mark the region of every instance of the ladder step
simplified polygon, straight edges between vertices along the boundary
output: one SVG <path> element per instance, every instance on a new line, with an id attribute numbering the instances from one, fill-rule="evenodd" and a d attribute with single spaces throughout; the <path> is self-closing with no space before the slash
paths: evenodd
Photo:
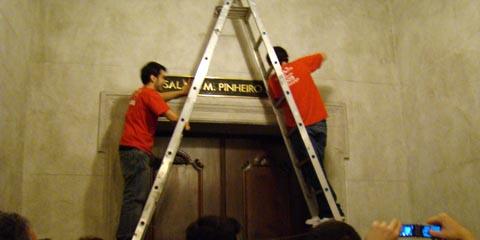
<path id="1" fill-rule="evenodd" d="M 227 16 L 227 18 L 232 19 L 242 19 L 246 20 L 250 17 L 251 13 L 250 8 L 248 7 L 243 7 L 231 6 L 230 10 Z M 215 9 L 215 15 L 217 16 L 219 15 L 221 11 L 223 6 L 217 6 Z"/>
<path id="2" fill-rule="evenodd" d="M 314 191 L 315 195 L 317 195 L 324 192 L 323 191 L 321 188 L 320 190 L 318 190 Z M 328 192 L 331 190 L 329 188 L 325 188 L 325 191 Z"/>
<path id="3" fill-rule="evenodd" d="M 263 41 L 262 35 L 261 37 L 260 35 L 255 43 L 254 48 L 255 51 L 259 51 L 258 50 Z"/>
<path id="4" fill-rule="evenodd" d="M 301 167 L 307 163 L 310 162 L 310 159 L 308 158 L 305 159 L 301 161 L 298 161 L 296 164 L 297 167 Z"/>
<path id="5" fill-rule="evenodd" d="M 288 137 L 290 137 L 294 132 L 298 130 L 297 128 L 289 128 L 287 134 Z"/>
<path id="6" fill-rule="evenodd" d="M 308 197 L 308 198 L 316 201 L 316 197 L 317 193 L 310 185 L 308 185 L 306 197 Z"/>
<path id="7" fill-rule="evenodd" d="M 277 100 L 274 105 L 276 108 L 280 108 L 281 104 L 285 101 L 285 97 L 283 96 Z"/>
<path id="8" fill-rule="evenodd" d="M 264 79 L 268 79 L 272 73 L 274 69 L 275 68 L 271 67 L 266 72 L 264 75 Z"/>

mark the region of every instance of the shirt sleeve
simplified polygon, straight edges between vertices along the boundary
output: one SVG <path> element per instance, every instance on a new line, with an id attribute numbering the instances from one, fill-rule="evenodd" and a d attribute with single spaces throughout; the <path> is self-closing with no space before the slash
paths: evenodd
<path id="1" fill-rule="evenodd" d="M 162 98 L 159 93 L 155 91 L 148 95 L 147 99 L 146 100 L 147 106 L 155 115 L 160 116 L 170 109 L 170 108 Z"/>
<path id="2" fill-rule="evenodd" d="M 301 61 L 309 68 L 310 72 L 313 72 L 319 68 L 320 68 L 321 65 L 323 61 L 323 58 L 321 54 L 319 53 L 312 55 L 301 58 L 297 61 Z"/>
<path id="3" fill-rule="evenodd" d="M 268 85 L 270 92 L 272 98 L 273 96 L 273 99 L 280 99 L 278 98 L 282 97 L 282 90 L 277 77 L 274 75 L 275 76 L 271 76 L 268 81 Z"/>

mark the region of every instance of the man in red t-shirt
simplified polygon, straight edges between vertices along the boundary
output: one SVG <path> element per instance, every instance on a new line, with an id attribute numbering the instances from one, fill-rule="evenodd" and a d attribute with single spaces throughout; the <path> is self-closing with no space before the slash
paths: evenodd
<path id="1" fill-rule="evenodd" d="M 283 71 L 284 75 L 303 121 L 317 155 L 319 162 L 323 170 L 323 165 L 324 153 L 326 145 L 327 131 L 326 119 L 328 114 L 320 94 L 311 75 L 311 73 L 318 69 L 326 58 L 325 54 L 320 53 L 300 58 L 292 62 L 288 62 L 288 54 L 284 48 L 276 46 L 274 49 Z M 317 176 L 311 162 L 310 161 L 302 166 L 302 172 L 307 183 L 311 185 L 318 192 L 317 196 L 317 200 L 319 207 L 319 215 L 311 219 L 307 220 L 307 224 L 318 225 L 321 220 L 332 218 L 333 215 L 321 187 Z M 302 139 L 298 130 L 291 135 L 291 142 L 299 162 L 309 158 L 308 153 L 303 143 Z M 281 98 L 283 94 L 280 84 L 275 74 L 268 79 L 268 86 L 272 97 L 277 100 Z M 285 100 L 282 104 L 285 114 L 285 120 L 287 127 L 292 128 L 297 127 L 290 108 Z M 333 196 L 336 202 L 336 195 L 332 188 L 330 187 Z M 339 204 L 337 204 L 340 213 L 343 217 L 343 212 Z M 267 62 L 271 65 L 269 57 L 267 55 Z"/>
<path id="2" fill-rule="evenodd" d="M 124 186 L 123 199 L 119 225 L 117 231 L 117 240 L 124 240 L 132 238 L 136 227 L 142 213 L 149 191 L 150 181 L 148 167 L 149 161 L 152 156 L 151 149 L 153 145 L 155 132 L 157 128 L 158 120 L 158 116 L 164 116 L 169 120 L 173 122 L 177 122 L 180 116 L 168 106 L 165 101 L 182 96 L 187 95 L 189 91 L 190 83 L 184 81 L 184 87 L 178 91 L 160 93 L 165 82 L 164 76 L 167 68 L 156 62 L 149 62 L 141 69 L 141 79 L 144 85 L 143 87 L 137 90 L 131 95 L 128 108 L 125 119 L 125 124 L 122 136 L 119 145 L 119 150 L 122 173 L 124 180 Z M 185 125 L 185 130 L 190 130 L 188 122 Z"/>

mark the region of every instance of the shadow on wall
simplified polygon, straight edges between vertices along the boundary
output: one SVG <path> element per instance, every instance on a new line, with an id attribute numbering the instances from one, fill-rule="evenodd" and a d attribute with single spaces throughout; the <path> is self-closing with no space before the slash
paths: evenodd
<path id="1" fill-rule="evenodd" d="M 124 117 L 128 106 L 129 94 L 117 94 L 102 92 L 100 96 L 100 103 L 97 152 L 95 162 L 93 166 L 92 172 L 98 172 L 98 168 L 103 169 L 103 175 L 99 177 L 101 181 L 93 181 L 88 188 L 85 201 L 85 229 L 90 229 L 94 233 L 85 233 L 95 236 L 99 236 L 105 239 L 114 239 L 119 217 L 119 213 L 121 206 L 123 186 L 123 180 L 120 167 L 118 152 L 118 143 L 120 140 L 124 123 Z M 94 183 L 102 182 L 101 192 L 102 196 L 94 199 L 102 199 L 102 202 L 94 202 L 87 198 L 98 194 L 99 187 Z M 101 219 L 92 219 L 99 214 L 92 213 L 92 209 L 100 209 L 102 212 Z"/>
<path id="2" fill-rule="evenodd" d="M 322 87 L 317 87 L 321 95 L 323 100 L 326 102 L 328 102 L 329 97 L 332 93 L 333 92 L 333 88 L 329 86 L 320 86 Z"/>

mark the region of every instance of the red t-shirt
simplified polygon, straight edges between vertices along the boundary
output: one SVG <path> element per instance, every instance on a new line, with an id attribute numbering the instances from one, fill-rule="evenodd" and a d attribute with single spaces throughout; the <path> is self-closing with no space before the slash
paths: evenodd
<path id="1" fill-rule="evenodd" d="M 318 69 L 321 65 L 323 58 L 321 54 L 315 54 L 313 55 L 304 57 L 289 63 L 282 65 L 282 70 L 289 85 L 292 94 L 305 126 L 311 125 L 327 118 L 328 114 L 320 94 L 311 75 L 311 73 Z M 268 83 L 271 94 L 274 99 L 279 99 L 284 95 L 276 75 L 274 75 L 269 78 Z M 281 104 L 284 109 L 287 126 L 292 127 L 296 125 L 295 121 L 286 101 Z"/>
<path id="2" fill-rule="evenodd" d="M 143 87 L 133 93 L 131 97 L 125 119 L 125 124 L 120 144 L 122 146 L 128 146 L 137 148 L 151 154 L 151 149 L 153 145 L 154 135 L 157 128 L 158 121 L 158 117 L 162 115 L 171 108 L 166 103 L 155 89 Z"/>

